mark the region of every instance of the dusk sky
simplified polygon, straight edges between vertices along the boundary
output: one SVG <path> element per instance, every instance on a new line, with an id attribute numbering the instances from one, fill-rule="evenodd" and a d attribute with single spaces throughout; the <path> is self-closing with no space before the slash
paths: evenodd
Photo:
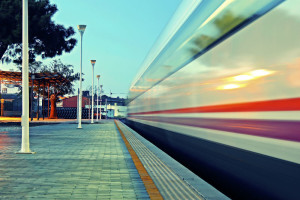
<path id="1" fill-rule="evenodd" d="M 119 93 L 112 96 L 126 96 L 132 80 L 138 71 L 145 57 L 181 1 L 182 0 L 132 0 L 128 1 L 120 0 L 91 0 L 87 1 L 77 0 L 51 0 L 51 3 L 56 4 L 59 10 L 54 17 L 55 22 L 67 26 L 72 26 L 77 30 L 77 24 L 86 24 L 87 27 L 83 37 L 83 71 L 85 80 L 83 83 L 83 90 L 92 85 L 92 67 L 90 63 L 91 58 L 97 60 L 95 67 L 95 75 L 100 74 L 101 76 L 100 81 L 103 86 L 105 93 Z M 74 65 L 75 70 L 79 72 L 80 66 L 80 36 L 78 32 L 75 36 L 78 40 L 78 44 L 72 52 L 61 56 L 63 62 Z"/>
<path id="2" fill-rule="evenodd" d="M 97 84 L 96 75 L 101 74 L 100 82 L 103 86 L 104 92 L 107 93 L 112 92 L 114 96 L 119 96 L 126 97 L 129 88 L 132 81 L 139 70 L 144 59 L 158 37 L 172 16 L 181 1 L 182 0 L 131 0 L 127 1 L 121 0 L 90 0 L 86 1 L 78 0 L 50 0 L 50 2 L 57 5 L 58 11 L 53 18 L 55 23 L 64 25 L 66 27 L 72 26 L 76 32 L 74 36 L 78 41 L 76 47 L 69 53 L 54 58 L 60 59 L 66 64 L 72 64 L 77 73 L 80 69 L 80 35 L 77 29 L 77 24 L 85 24 L 87 27 L 83 37 L 83 71 L 84 75 L 83 90 L 92 85 L 92 68 L 90 60 L 94 59 L 97 60 L 95 67 L 95 84 Z M 2 66 L 3 70 L 16 69 L 12 64 Z M 41 60 L 47 64 L 51 59 Z M 75 87 L 77 88 L 79 84 L 76 82 Z"/>
<path id="3" fill-rule="evenodd" d="M 77 29 L 77 24 L 85 24 L 87 27 L 83 37 L 83 71 L 84 75 L 83 90 L 92 85 L 92 67 L 90 62 L 91 58 L 97 60 L 95 67 L 95 75 L 100 74 L 101 76 L 100 81 L 103 86 L 105 93 L 113 92 L 113 96 L 126 96 L 132 80 L 138 72 L 145 57 L 179 5 L 182 0 L 131 0 L 127 1 L 121 0 L 90 0 L 86 1 L 78 0 L 50 0 L 50 2 L 56 4 L 59 10 L 54 16 L 53 20 L 57 23 L 66 26 L 72 26 L 76 31 L 75 37 L 78 41 L 77 45 L 72 52 L 59 57 L 65 64 L 72 64 L 78 73 L 80 69 L 80 35 Z M 97 83 L 95 76 L 95 84 Z"/>

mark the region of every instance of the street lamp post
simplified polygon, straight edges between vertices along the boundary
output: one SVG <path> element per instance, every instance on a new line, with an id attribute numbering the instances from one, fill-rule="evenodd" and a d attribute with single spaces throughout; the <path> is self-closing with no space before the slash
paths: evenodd
<path id="1" fill-rule="evenodd" d="M 34 99 L 33 92 L 34 82 L 35 76 L 33 73 L 31 76 L 32 85 L 31 88 L 31 114 L 30 112 L 31 117 L 31 121 L 33 121 L 33 109 L 34 111 L 33 107 L 33 103 Z"/>
<path id="2" fill-rule="evenodd" d="M 96 60 L 91 60 L 92 68 L 92 110 L 91 123 L 94 123 L 94 66 L 96 62 Z"/>
<path id="3" fill-rule="evenodd" d="M 78 29 L 80 33 L 81 37 L 81 47 L 80 64 L 80 78 L 79 95 L 79 108 L 78 119 L 79 117 L 78 124 L 78 128 L 82 128 L 81 124 L 82 112 L 82 44 L 83 34 L 86 28 L 86 25 L 78 25 Z"/>
<path id="4" fill-rule="evenodd" d="M 21 121 L 22 129 L 22 139 L 21 150 L 16 153 L 27 154 L 31 154 L 35 152 L 31 152 L 30 148 L 29 137 L 29 76 L 28 68 L 29 63 L 28 54 L 28 0 L 23 0 L 23 6 L 22 29 L 22 81 L 22 123 Z"/>
<path id="5" fill-rule="evenodd" d="M 107 106 L 107 97 L 106 100 L 105 106 L 106 112 L 106 119 L 109 119 L 107 117 L 108 113 Z"/>
<path id="6" fill-rule="evenodd" d="M 78 87 L 77 96 L 77 111 L 76 109 L 77 113 L 76 111 L 77 117 L 77 123 L 79 123 L 79 89 Z"/>
<path id="7" fill-rule="evenodd" d="M 103 85 L 100 85 L 100 122 L 102 118 L 102 114 L 101 112 L 102 108 L 101 110 L 102 102 L 102 96 L 101 98 L 102 89 Z"/>
<path id="8" fill-rule="evenodd" d="M 4 103 L 2 106 L 2 100 L 1 95 L 2 97 L 1 92 L 1 86 L 2 82 L 0 79 L 0 116 L 3 116 L 3 109 L 4 111 L 3 107 Z"/>
<path id="9" fill-rule="evenodd" d="M 97 121 L 99 121 L 99 81 L 100 75 L 98 75 L 96 76 L 98 80 L 97 89 Z"/>

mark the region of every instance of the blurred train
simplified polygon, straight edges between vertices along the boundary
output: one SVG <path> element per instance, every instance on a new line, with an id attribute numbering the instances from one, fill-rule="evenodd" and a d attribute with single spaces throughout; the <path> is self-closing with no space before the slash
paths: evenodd
<path id="1" fill-rule="evenodd" d="M 300 0 L 188 0 L 183 1 L 154 47 L 145 60 L 141 71 L 133 82 L 129 94 L 128 114 L 126 123 L 135 130 L 225 194 L 234 199 L 300 199 Z"/>

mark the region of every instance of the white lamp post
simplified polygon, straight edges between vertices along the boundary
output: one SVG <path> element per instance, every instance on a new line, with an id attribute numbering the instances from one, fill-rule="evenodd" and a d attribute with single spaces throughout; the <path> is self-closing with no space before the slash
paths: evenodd
<path id="1" fill-rule="evenodd" d="M 22 124 L 21 122 L 22 128 L 22 139 L 21 150 L 16 153 L 25 154 L 31 154 L 35 152 L 31 152 L 30 148 L 29 137 L 29 77 L 28 68 L 29 62 L 28 57 L 28 0 L 23 0 L 23 15 L 22 24 L 23 28 L 22 35 Z"/>
<path id="2" fill-rule="evenodd" d="M 78 25 L 78 29 L 80 33 L 81 37 L 81 48 L 80 65 L 80 79 L 79 96 L 79 108 L 78 119 L 79 117 L 78 124 L 78 128 L 82 128 L 81 124 L 82 112 L 82 44 L 83 34 L 86 28 L 86 25 Z"/>
<path id="3" fill-rule="evenodd" d="M 77 96 L 77 114 L 76 112 L 77 116 L 77 123 L 79 123 L 79 89 L 78 87 Z"/>
<path id="4" fill-rule="evenodd" d="M 34 108 L 33 110 L 33 105 L 34 99 L 33 92 L 34 82 L 35 76 L 32 72 L 31 77 L 32 84 L 31 91 L 31 108 L 30 113 L 31 117 L 31 121 L 33 121 L 33 112 Z"/>
<path id="5" fill-rule="evenodd" d="M 99 104 L 98 106 L 99 102 L 98 104 L 99 100 L 99 81 L 100 75 L 98 75 L 96 76 L 98 80 L 97 89 L 97 121 L 99 121 L 99 115 L 98 117 L 99 113 Z"/>
<path id="6" fill-rule="evenodd" d="M 100 85 L 100 122 L 102 118 L 101 108 L 102 100 L 101 94 L 102 92 L 102 89 L 103 85 Z"/>
<path id="7" fill-rule="evenodd" d="M 92 68 L 92 112 L 91 119 L 91 123 L 94 123 L 94 66 L 96 62 L 96 60 L 91 60 Z"/>

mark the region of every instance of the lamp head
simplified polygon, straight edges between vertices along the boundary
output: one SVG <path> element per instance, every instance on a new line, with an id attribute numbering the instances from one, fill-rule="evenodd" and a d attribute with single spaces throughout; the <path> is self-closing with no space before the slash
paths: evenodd
<path id="1" fill-rule="evenodd" d="M 91 64 L 95 64 L 96 62 L 96 60 L 91 60 Z"/>
<path id="2" fill-rule="evenodd" d="M 99 79 L 100 77 L 100 75 L 95 76 Z"/>
<path id="3" fill-rule="evenodd" d="M 77 26 L 79 31 L 79 32 L 84 33 L 85 29 L 86 29 L 86 25 L 79 25 Z"/>

